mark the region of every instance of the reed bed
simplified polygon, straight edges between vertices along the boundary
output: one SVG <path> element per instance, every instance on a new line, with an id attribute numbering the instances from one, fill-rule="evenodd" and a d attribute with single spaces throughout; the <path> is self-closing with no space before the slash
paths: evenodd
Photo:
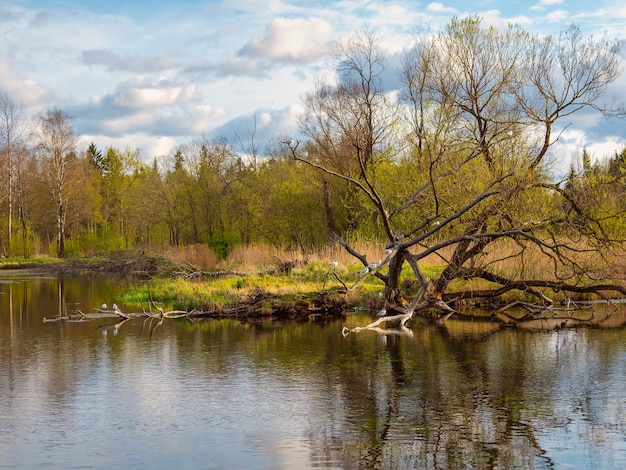
<path id="1" fill-rule="evenodd" d="M 216 254 L 206 245 L 195 245 L 167 251 L 166 255 L 182 265 L 191 266 L 203 271 L 230 271 L 246 273 L 246 277 L 231 276 L 211 278 L 203 277 L 193 280 L 161 280 L 147 287 L 156 296 L 174 303 L 183 308 L 220 308 L 234 305 L 256 290 L 265 290 L 281 296 L 296 296 L 342 288 L 335 274 L 349 287 L 359 281 L 362 264 L 338 244 L 330 244 L 314 250 L 297 250 L 260 244 L 233 247 L 225 259 L 219 260 Z M 484 255 L 476 260 L 476 266 L 483 266 L 501 276 L 512 279 L 556 280 L 554 262 L 536 246 L 529 245 L 520 257 L 520 246 L 508 239 L 491 244 Z M 613 257 L 613 263 L 600 259 L 597 255 L 583 250 L 584 246 L 580 245 L 581 252 L 571 253 L 579 264 L 600 279 L 625 279 L 626 265 L 622 257 Z M 452 248 L 448 248 L 437 254 L 432 254 L 420 261 L 424 276 L 434 279 L 441 273 L 452 253 Z M 359 296 L 364 304 L 372 303 L 384 286 L 374 276 L 369 276 L 351 296 Z M 384 246 L 377 241 L 361 240 L 350 245 L 358 252 L 366 256 L 368 262 L 384 258 Z M 449 292 L 471 289 L 490 289 L 497 285 L 481 279 L 464 280 L 460 279 L 451 282 Z M 286 262 L 295 262 L 292 268 L 280 276 L 264 274 Z M 533 296 L 518 292 L 509 292 L 502 300 L 536 300 Z M 414 276 L 406 263 L 402 279 L 411 280 Z M 562 299 L 563 294 L 550 291 L 546 294 L 556 300 Z M 558 274 L 574 274 L 561 269 Z M 337 267 L 331 267 L 333 262 L 337 262 Z"/>

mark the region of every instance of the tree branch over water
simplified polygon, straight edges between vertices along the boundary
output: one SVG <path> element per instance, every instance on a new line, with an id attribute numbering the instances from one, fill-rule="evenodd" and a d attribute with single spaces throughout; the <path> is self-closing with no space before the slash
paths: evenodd
<path id="1" fill-rule="evenodd" d="M 608 293 L 626 295 L 624 282 L 605 282 L 612 274 L 606 250 L 618 250 L 626 236 L 609 223 L 625 209 L 618 205 L 601 207 L 582 203 L 582 195 L 600 194 L 604 187 L 599 176 L 587 176 L 583 186 L 572 177 L 555 184 L 549 169 L 550 152 L 562 118 L 584 110 L 609 111 L 597 105 L 608 85 L 620 76 L 619 44 L 605 39 L 584 39 L 575 26 L 555 38 L 544 38 L 512 25 L 504 32 L 482 24 L 480 18 L 453 19 L 444 30 L 417 36 L 401 67 L 402 87 L 394 99 L 385 93 L 380 79 L 387 66 L 385 53 L 372 30 L 359 31 L 337 49 L 337 84 L 320 83 L 306 98 L 301 130 L 311 141 L 288 146 L 290 157 L 345 183 L 350 200 L 359 201 L 361 212 L 374 211 L 373 231 L 386 237 L 386 258 L 373 273 L 384 285 L 384 302 L 391 310 L 405 308 L 403 296 L 415 295 L 405 313 L 381 318 L 363 328 L 376 328 L 383 323 L 405 324 L 415 313 L 436 310 L 443 319 L 455 311 L 454 304 L 477 298 L 495 302 L 513 290 L 536 297 L 540 304 L 554 304 L 547 291 L 558 292 L 568 297 L 593 294 L 603 299 Z M 409 262 L 417 293 L 402 292 L 402 265 Z M 333 238 L 365 267 L 372 263 L 336 233 Z M 424 275 L 426 264 L 434 256 L 443 263 L 434 275 Z"/>

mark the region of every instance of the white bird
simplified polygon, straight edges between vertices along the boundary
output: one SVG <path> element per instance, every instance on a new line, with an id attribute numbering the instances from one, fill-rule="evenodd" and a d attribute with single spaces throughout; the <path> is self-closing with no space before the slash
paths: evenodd
<path id="1" fill-rule="evenodd" d="M 431 225 L 435 226 L 439 226 L 441 223 L 440 221 L 436 221 Z"/>
<path id="2" fill-rule="evenodd" d="M 101 306 L 102 309 L 106 310 L 107 308 L 106 302 L 105 304 L 104 302 Z"/>
<path id="3" fill-rule="evenodd" d="M 388 248 L 383 251 L 383 254 L 387 255 L 392 253 L 393 252 L 393 248 Z"/>
<path id="4" fill-rule="evenodd" d="M 366 274 L 368 273 L 370 269 L 369 267 L 365 267 L 364 269 L 360 271 L 360 274 Z"/>
<path id="5" fill-rule="evenodd" d="M 336 268 L 338 265 L 338 261 L 334 261 L 330 263 L 330 265 L 332 268 Z"/>
<path id="6" fill-rule="evenodd" d="M 511 130 L 510 129 L 507 133 L 508 136 L 511 137 L 513 136 L 513 131 Z"/>
<path id="7" fill-rule="evenodd" d="M 382 263 L 380 259 L 369 264 L 368 267 L 369 270 L 374 270 Z"/>
<path id="8" fill-rule="evenodd" d="M 305 151 L 303 152 L 302 153 L 302 158 L 306 158 L 308 157 L 308 153 L 309 152 Z"/>
<path id="9" fill-rule="evenodd" d="M 379 317 L 384 317 L 386 314 L 386 309 L 384 308 L 380 310 L 377 315 Z"/>
<path id="10" fill-rule="evenodd" d="M 292 138 L 289 139 L 284 141 L 280 142 L 287 145 L 290 147 L 292 147 L 294 143 L 294 139 Z"/>
<path id="11" fill-rule="evenodd" d="M 112 307 L 114 311 L 115 310 L 118 310 L 118 306 L 114 303 Z"/>

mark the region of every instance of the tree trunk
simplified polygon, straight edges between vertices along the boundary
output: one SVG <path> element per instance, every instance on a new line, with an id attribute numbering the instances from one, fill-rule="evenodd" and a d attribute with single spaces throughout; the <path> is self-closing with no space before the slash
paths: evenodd
<path id="1" fill-rule="evenodd" d="M 384 291 L 384 296 L 387 302 L 394 304 L 400 304 L 400 282 L 402 267 L 405 261 L 403 252 L 399 251 L 390 260 L 388 273 Z"/>
<path id="2" fill-rule="evenodd" d="M 57 231 L 58 229 L 57 238 L 57 256 L 61 258 L 65 256 L 65 229 L 64 225 L 65 213 L 65 207 L 63 202 L 59 200 L 58 204 L 57 223 Z"/>
<path id="3" fill-rule="evenodd" d="M 326 214 L 327 221 L 327 225 L 330 233 L 338 233 L 337 229 L 332 212 L 330 186 L 327 180 L 324 178 L 323 185 L 323 192 L 324 206 Z"/>
<path id="4" fill-rule="evenodd" d="M 10 152 L 8 150 L 8 157 L 9 161 L 8 170 L 8 191 L 7 198 L 8 196 L 7 219 L 7 242 L 6 251 L 7 257 L 11 255 L 12 224 L 13 208 L 13 170 Z"/>

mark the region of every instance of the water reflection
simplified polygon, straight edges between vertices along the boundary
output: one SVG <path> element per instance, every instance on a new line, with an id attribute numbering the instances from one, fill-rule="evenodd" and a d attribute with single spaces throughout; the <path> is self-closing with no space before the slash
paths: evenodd
<path id="1" fill-rule="evenodd" d="M 620 468 L 626 467 L 626 340 L 625 328 L 606 329 L 590 328 L 525 331 L 503 328 L 491 322 L 463 322 L 451 319 L 443 326 L 412 325 L 410 335 L 382 335 L 369 331 L 342 337 L 341 328 L 367 324 L 366 316 L 349 316 L 346 321 L 328 325 L 263 323 L 244 325 L 229 320 L 192 323 L 184 319 L 163 321 L 157 329 L 155 319 L 42 322 L 43 317 L 67 316 L 75 309 L 88 310 L 115 299 L 124 281 L 86 277 L 61 280 L 13 277 L 0 285 L 0 466 L 27 468 L 47 467 L 252 468 Z M 623 325 L 626 313 L 616 312 L 609 320 Z"/>

